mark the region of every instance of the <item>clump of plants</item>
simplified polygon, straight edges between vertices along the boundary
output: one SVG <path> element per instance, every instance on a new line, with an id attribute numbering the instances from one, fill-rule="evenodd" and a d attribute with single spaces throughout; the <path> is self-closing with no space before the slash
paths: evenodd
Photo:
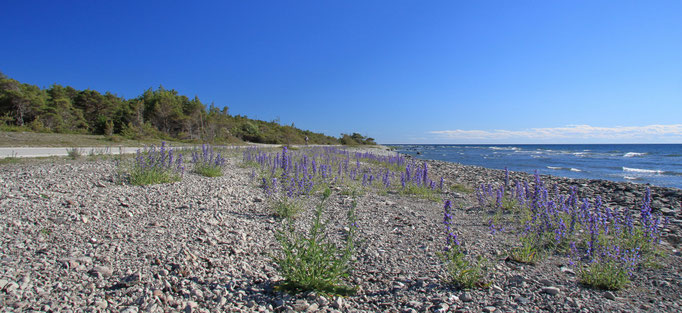
<path id="1" fill-rule="evenodd" d="M 405 167 L 405 171 L 401 175 L 400 181 L 402 189 L 400 191 L 401 193 L 415 195 L 422 198 L 436 200 L 436 196 L 438 192 L 443 190 L 444 181 L 442 177 L 438 184 L 430 179 L 428 173 L 428 166 L 425 161 L 422 166 L 414 166 L 409 164 Z"/>
<path id="2" fill-rule="evenodd" d="M 73 160 L 80 159 L 82 156 L 83 158 L 83 153 L 82 149 L 77 147 L 72 147 L 74 148 L 68 148 L 66 149 L 67 153 L 67 156 Z"/>
<path id="3" fill-rule="evenodd" d="M 325 200 L 331 195 L 331 190 L 327 188 L 323 193 L 321 201 L 315 211 L 315 215 L 310 229 L 306 232 L 296 229 L 291 219 L 286 219 L 284 229 L 277 232 L 275 236 L 281 247 L 280 253 L 273 257 L 275 263 L 280 273 L 285 278 L 276 288 L 291 293 L 313 291 L 324 294 L 348 295 L 355 292 L 355 288 L 344 283 L 344 279 L 348 277 L 352 267 L 352 258 L 355 248 L 355 228 L 357 227 L 355 213 L 355 204 L 347 211 L 349 227 L 343 244 L 338 246 L 331 242 L 326 234 L 328 222 L 322 221 L 322 216 L 325 206 Z"/>
<path id="4" fill-rule="evenodd" d="M 277 217 L 284 219 L 295 219 L 303 210 L 303 206 L 302 202 L 297 199 L 293 197 L 283 196 L 279 196 L 274 199 L 271 207 L 272 207 L 273 214 Z"/>
<path id="5" fill-rule="evenodd" d="M 221 155 L 220 153 L 215 153 L 212 146 L 204 144 L 202 146 L 201 153 L 198 151 L 192 151 L 192 162 L 194 165 L 194 172 L 203 176 L 208 177 L 217 177 L 223 175 L 223 168 L 225 163 L 225 159 Z"/>
<path id="6" fill-rule="evenodd" d="M 355 190 L 359 192 L 369 190 L 373 190 L 381 194 L 392 192 L 412 195 L 435 200 L 444 189 L 444 181 L 435 182 L 429 177 L 427 164 L 408 163 L 401 155 L 389 156 L 372 154 L 367 152 L 361 153 L 354 153 L 335 147 L 313 147 L 292 151 L 284 146 L 280 152 L 267 152 L 263 149 L 249 148 L 244 150 L 242 166 L 252 167 L 252 179 L 260 184 L 269 195 L 281 191 L 294 195 L 312 194 L 329 187 L 337 186 L 350 191 Z"/>
<path id="7" fill-rule="evenodd" d="M 149 185 L 154 184 L 175 182 L 180 180 L 184 174 L 185 167 L 184 167 L 182 154 L 174 152 L 172 148 L 166 146 L 164 141 L 158 149 L 155 146 L 145 147 L 143 151 L 138 150 L 136 156 L 132 165 L 127 172 L 127 179 L 130 184 L 135 185 Z"/>
<path id="8" fill-rule="evenodd" d="M 536 173 L 534 184 L 516 182 L 514 187 L 505 179 L 505 185 L 497 187 L 482 185 L 477 191 L 480 205 L 496 212 L 491 221 L 491 229 L 494 233 L 501 228 L 496 223 L 506 223 L 507 229 L 515 229 L 519 231 L 520 244 L 511 248 L 509 257 L 516 261 L 526 263 L 538 263 L 544 255 L 553 253 L 568 256 L 576 267 L 579 281 L 585 285 L 601 289 L 617 290 L 627 287 L 634 272 L 638 267 L 646 264 L 660 252 L 661 231 L 666 222 L 660 215 L 653 214 L 651 208 L 651 195 L 648 187 L 641 205 L 639 216 L 633 216 L 629 210 L 613 210 L 603 205 L 599 196 L 593 201 L 577 198 L 577 188 L 572 188 L 569 194 L 561 194 L 557 185 L 550 189 L 546 188 L 540 177 Z M 497 217 L 501 214 L 511 214 L 513 218 L 502 219 Z"/>
<path id="9" fill-rule="evenodd" d="M 487 274 L 487 269 L 483 258 L 479 256 L 476 261 L 471 260 L 467 255 L 464 248 L 459 240 L 457 235 L 452 227 L 452 219 L 451 204 L 450 200 L 446 200 L 444 204 L 444 214 L 443 223 L 445 227 L 446 239 L 446 245 L 443 252 L 439 253 L 439 257 L 444 264 L 448 275 L 446 282 L 463 289 L 480 288 L 484 288 L 490 284 L 485 281 Z"/>

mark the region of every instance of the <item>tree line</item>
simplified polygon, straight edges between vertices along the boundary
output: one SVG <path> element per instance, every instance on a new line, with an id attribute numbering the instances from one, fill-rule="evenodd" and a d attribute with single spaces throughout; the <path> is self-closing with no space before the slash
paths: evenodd
<path id="1" fill-rule="evenodd" d="M 173 89 L 169 90 L 161 86 L 155 90 L 151 88 L 143 92 L 140 96 L 130 99 L 125 99 L 109 92 L 101 93 L 91 89 L 79 90 L 72 87 L 55 84 L 43 89 L 37 86 L 20 82 L 8 77 L 0 71 L 0 129 L 8 131 L 25 131 L 105 135 L 113 140 L 117 138 L 141 139 L 150 138 L 169 139 L 194 142 L 229 143 L 245 141 L 261 143 L 286 144 L 304 144 L 307 137 L 310 144 L 375 144 L 374 139 L 357 133 L 343 134 L 338 138 L 297 128 L 293 125 L 282 125 L 277 121 L 266 122 L 239 115 L 232 116 L 228 112 L 228 107 L 218 108 L 212 103 L 208 106 L 202 103 L 197 96 L 191 99 Z"/>

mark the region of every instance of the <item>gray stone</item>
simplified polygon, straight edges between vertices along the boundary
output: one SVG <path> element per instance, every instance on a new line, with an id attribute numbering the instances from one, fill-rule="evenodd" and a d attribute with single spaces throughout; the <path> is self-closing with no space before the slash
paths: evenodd
<path id="1" fill-rule="evenodd" d="M 612 300 L 616 300 L 616 296 L 610 291 L 606 291 L 604 294 L 604 297 L 607 299 Z"/>
<path id="2" fill-rule="evenodd" d="M 94 266 L 90 271 L 90 272 L 93 276 L 108 277 L 109 277 L 113 275 L 113 270 L 106 266 Z"/>
<path id="3" fill-rule="evenodd" d="M 560 293 L 560 289 L 556 287 L 550 286 L 546 287 L 544 287 L 540 290 L 544 293 L 551 295 L 556 295 Z"/>
<path id="4" fill-rule="evenodd" d="M 332 302 L 330 306 L 335 309 L 339 309 L 343 308 L 344 303 L 343 298 L 340 297 L 336 297 Z"/>
<path id="5" fill-rule="evenodd" d="M 6 284 L 4 289 L 7 293 L 11 293 L 19 288 L 19 285 L 17 283 L 13 282 L 8 282 L 10 283 Z"/>
<path id="6" fill-rule="evenodd" d="M 491 313 L 496 311 L 496 307 L 492 306 L 487 306 L 483 308 L 483 312 L 487 313 Z"/>
<path id="7" fill-rule="evenodd" d="M 307 310 L 310 305 L 309 304 L 306 300 L 300 299 L 298 300 L 297 300 L 293 306 L 293 309 L 298 312 L 303 312 Z"/>
<path id="8" fill-rule="evenodd" d="M 138 307 L 134 306 L 130 306 L 125 308 L 120 312 L 123 313 L 137 313 L 139 311 Z"/>
<path id="9" fill-rule="evenodd" d="M 306 312 L 315 312 L 317 311 L 319 307 L 317 303 L 314 303 L 310 304 L 306 310 Z"/>
<path id="10" fill-rule="evenodd" d="M 518 296 L 513 300 L 516 302 L 523 305 L 530 303 L 530 300 L 527 298 L 522 296 Z"/>

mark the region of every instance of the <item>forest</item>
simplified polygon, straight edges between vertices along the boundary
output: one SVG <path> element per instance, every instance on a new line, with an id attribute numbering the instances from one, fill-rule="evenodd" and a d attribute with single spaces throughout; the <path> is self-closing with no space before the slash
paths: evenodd
<path id="1" fill-rule="evenodd" d="M 78 90 L 70 86 L 52 85 L 46 88 L 20 82 L 7 76 L 0 72 L 0 131 L 24 131 L 58 133 L 94 134 L 105 136 L 113 141 L 123 138 L 132 139 L 169 139 L 190 142 L 205 142 L 219 144 L 247 142 L 281 144 L 304 144 L 307 136 L 310 144 L 338 144 L 353 145 L 376 144 L 374 139 L 357 133 L 343 134 L 338 138 L 297 128 L 293 125 L 282 125 L 277 121 L 262 121 L 239 115 L 230 116 L 227 106 L 220 108 L 211 103 L 208 107 L 195 96 L 191 99 L 173 89 L 167 89 L 162 86 L 155 90 L 150 88 L 135 98 L 125 99 L 110 92 L 101 93 L 90 89 Z"/>

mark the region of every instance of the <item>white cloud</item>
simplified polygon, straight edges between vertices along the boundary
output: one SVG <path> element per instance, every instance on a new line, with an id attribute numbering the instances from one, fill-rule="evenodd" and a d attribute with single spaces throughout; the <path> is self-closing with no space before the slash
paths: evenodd
<path id="1" fill-rule="evenodd" d="M 572 140 L 591 141 L 595 140 L 608 141 L 629 141 L 633 142 L 654 141 L 658 142 L 663 141 L 677 140 L 679 142 L 682 138 L 682 124 L 672 124 L 669 125 L 627 126 L 605 127 L 599 127 L 587 125 L 569 125 L 564 127 L 546 128 L 533 128 L 522 130 L 463 130 L 459 129 L 453 130 L 444 130 L 430 131 L 429 133 L 436 135 L 439 139 L 463 141 L 545 141 L 552 140 L 561 141 Z"/>

